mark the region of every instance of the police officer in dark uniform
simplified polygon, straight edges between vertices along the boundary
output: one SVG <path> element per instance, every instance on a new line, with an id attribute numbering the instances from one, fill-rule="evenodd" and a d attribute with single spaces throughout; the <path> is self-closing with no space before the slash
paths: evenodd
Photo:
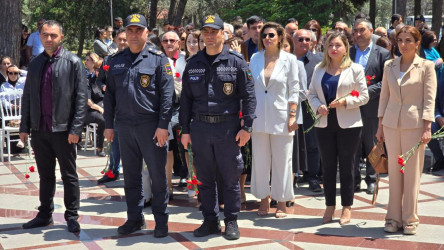
<path id="1" fill-rule="evenodd" d="M 223 20 L 216 16 L 210 15 L 203 18 L 201 32 L 206 45 L 205 49 L 189 59 L 183 75 L 183 86 L 180 103 L 181 107 L 179 118 L 182 129 L 182 142 L 185 148 L 191 143 L 195 161 L 197 177 L 203 184 L 198 187 L 201 197 L 204 220 L 203 224 L 194 231 L 194 236 L 200 237 L 221 232 L 218 201 L 216 187 L 216 171 L 220 172 L 223 179 L 223 188 L 225 224 L 225 237 L 231 241 L 240 238 L 237 222 L 237 217 L 240 210 L 240 188 L 239 179 L 243 169 L 243 162 L 240 147 L 246 144 L 250 137 L 256 104 L 254 89 L 254 83 L 246 62 L 240 54 L 231 50 L 224 46 Z M 243 128 L 239 119 L 239 113 L 242 105 L 243 120 Z"/>
<path id="2" fill-rule="evenodd" d="M 107 79 L 107 88 L 105 94 L 105 110 L 104 115 L 106 124 L 105 137 L 112 142 L 114 134 L 114 118 L 119 135 L 119 139 L 124 176 L 125 191 L 128 221 L 117 229 L 120 234 L 128 234 L 145 228 L 145 221 L 142 212 L 143 207 L 142 184 L 142 162 L 146 162 L 152 181 L 152 210 L 156 224 L 154 232 L 154 237 L 164 237 L 168 235 L 168 212 L 167 208 L 168 196 L 167 182 L 165 168 L 167 154 L 168 124 L 171 118 L 171 111 L 174 89 L 174 81 L 172 75 L 172 70 L 167 58 L 160 51 L 146 45 L 148 32 L 146 20 L 144 16 L 137 14 L 132 14 L 125 19 L 126 34 L 129 47 L 111 58 Z"/>

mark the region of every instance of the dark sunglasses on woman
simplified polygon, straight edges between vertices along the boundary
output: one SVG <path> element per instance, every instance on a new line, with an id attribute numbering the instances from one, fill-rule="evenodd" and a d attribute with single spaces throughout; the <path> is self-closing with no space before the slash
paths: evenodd
<path id="1" fill-rule="evenodd" d="M 268 38 L 266 37 L 268 36 L 270 38 L 274 38 L 275 37 L 275 33 L 267 33 L 269 34 L 263 33 L 262 35 L 262 39 Z"/>

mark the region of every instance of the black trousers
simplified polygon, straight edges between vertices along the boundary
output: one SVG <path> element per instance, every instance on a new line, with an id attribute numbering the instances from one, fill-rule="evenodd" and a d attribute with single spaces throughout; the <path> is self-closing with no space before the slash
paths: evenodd
<path id="1" fill-rule="evenodd" d="M 240 186 L 239 179 L 244 167 L 241 151 L 235 140 L 236 135 L 240 129 L 239 119 L 235 119 L 215 124 L 210 124 L 195 120 L 191 124 L 191 132 L 192 146 L 197 177 L 202 183 L 199 187 L 199 192 L 202 203 L 202 212 L 205 219 L 213 221 L 219 219 L 219 204 L 218 199 L 221 188 L 222 189 L 224 204 L 224 215 L 226 221 L 236 220 L 240 210 Z M 222 183 L 217 183 L 218 173 L 222 179 Z"/>
<path id="2" fill-rule="evenodd" d="M 55 192 L 56 179 L 55 170 L 57 158 L 60 166 L 60 170 L 64 187 L 64 202 L 66 209 L 64 216 L 66 220 L 79 218 L 78 214 L 80 195 L 78 176 L 76 170 L 76 144 L 68 144 L 68 132 L 48 132 L 32 131 L 32 137 L 31 144 L 34 151 L 38 171 L 40 179 L 40 195 L 39 193 L 40 203 L 38 217 L 46 219 L 51 217 L 54 210 L 54 204 L 53 200 Z"/>
<path id="3" fill-rule="evenodd" d="M 95 123 L 98 124 L 97 129 L 97 148 L 103 148 L 104 140 L 105 121 L 104 118 L 103 114 L 96 110 L 89 110 L 85 118 L 85 124 L 87 125 L 91 123 Z"/>
<path id="4" fill-rule="evenodd" d="M 156 146 L 153 141 L 153 137 L 157 128 L 158 121 L 150 121 L 148 122 L 136 125 L 125 124 L 117 122 L 117 126 L 119 131 L 119 142 L 124 178 L 124 188 L 126 199 L 128 220 L 133 221 L 137 221 L 143 219 L 143 206 L 142 169 L 143 161 L 145 161 L 152 181 L 152 195 L 151 204 L 156 226 L 163 227 L 167 225 L 168 221 L 169 212 L 167 208 L 168 198 L 168 188 L 165 168 L 167 157 L 167 150 L 168 146 L 160 147 Z"/>
<path id="5" fill-rule="evenodd" d="M 360 169 L 359 165 L 361 156 L 365 159 L 377 143 L 376 134 L 378 127 L 379 118 L 375 117 L 376 118 L 362 118 L 363 122 L 362 133 L 360 137 L 360 142 L 358 145 L 358 150 L 356 154 L 355 165 L 355 186 L 361 182 L 361 178 Z M 366 173 L 365 182 L 368 184 L 376 182 L 376 173 L 374 169 L 371 165 L 367 159 L 366 164 Z M 364 156 L 362 156 L 363 152 Z"/>
<path id="6" fill-rule="evenodd" d="M 324 194 L 327 206 L 332 206 L 336 205 L 336 181 L 338 161 L 339 160 L 340 187 L 341 201 L 342 206 L 349 206 L 353 205 L 354 187 L 354 161 L 359 142 L 359 137 L 361 133 L 361 127 L 344 129 L 339 126 L 335 109 L 331 109 L 328 118 L 327 128 L 315 128 L 315 134 L 319 146 L 322 162 L 324 186 Z"/>
<path id="7" fill-rule="evenodd" d="M 318 180 L 318 176 L 320 172 L 320 154 L 319 149 L 314 130 L 312 130 L 304 134 L 304 138 L 306 147 L 307 163 L 307 180 L 309 181 L 314 180 Z M 312 126 L 314 122 L 309 113 L 304 102 L 302 107 L 304 116 L 303 125 L 304 130 Z"/>

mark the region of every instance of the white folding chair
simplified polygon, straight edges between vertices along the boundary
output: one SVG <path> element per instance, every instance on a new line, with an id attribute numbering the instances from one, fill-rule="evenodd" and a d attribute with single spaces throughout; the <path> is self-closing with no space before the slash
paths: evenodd
<path id="1" fill-rule="evenodd" d="M 0 133 L 0 141 L 1 145 L 0 156 L 2 162 L 4 159 L 3 150 L 5 136 L 7 140 L 8 161 L 12 160 L 11 159 L 11 141 L 18 141 L 21 139 L 15 139 L 11 140 L 11 134 L 19 134 L 19 127 L 15 127 L 9 126 L 9 122 L 13 120 L 21 120 L 21 103 L 23 92 L 24 91 L 20 89 L 16 89 L 18 90 L 8 91 L 0 93 L 0 100 L 1 120 L 2 118 L 1 125 L 2 125 Z"/>
<path id="2" fill-rule="evenodd" d="M 87 149 L 87 147 L 88 141 L 90 137 L 90 133 L 92 133 L 93 138 L 94 154 L 95 156 L 96 154 L 96 149 L 97 137 L 96 133 L 98 124 L 94 123 L 91 123 L 86 125 L 85 141 L 84 148 L 84 153 Z"/>

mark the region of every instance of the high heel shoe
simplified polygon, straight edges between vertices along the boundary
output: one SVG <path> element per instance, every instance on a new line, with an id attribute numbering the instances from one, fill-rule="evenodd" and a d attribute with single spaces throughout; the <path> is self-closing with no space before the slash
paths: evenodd
<path id="1" fill-rule="evenodd" d="M 340 225 L 344 225 L 350 223 L 351 217 L 351 208 L 350 206 L 347 206 L 343 207 L 343 208 L 341 217 L 339 221 Z"/>
<path id="2" fill-rule="evenodd" d="M 324 215 L 322 221 L 323 224 L 330 223 L 332 220 L 333 215 L 335 211 L 335 206 L 327 206 L 327 208 L 325 210 Z"/>

